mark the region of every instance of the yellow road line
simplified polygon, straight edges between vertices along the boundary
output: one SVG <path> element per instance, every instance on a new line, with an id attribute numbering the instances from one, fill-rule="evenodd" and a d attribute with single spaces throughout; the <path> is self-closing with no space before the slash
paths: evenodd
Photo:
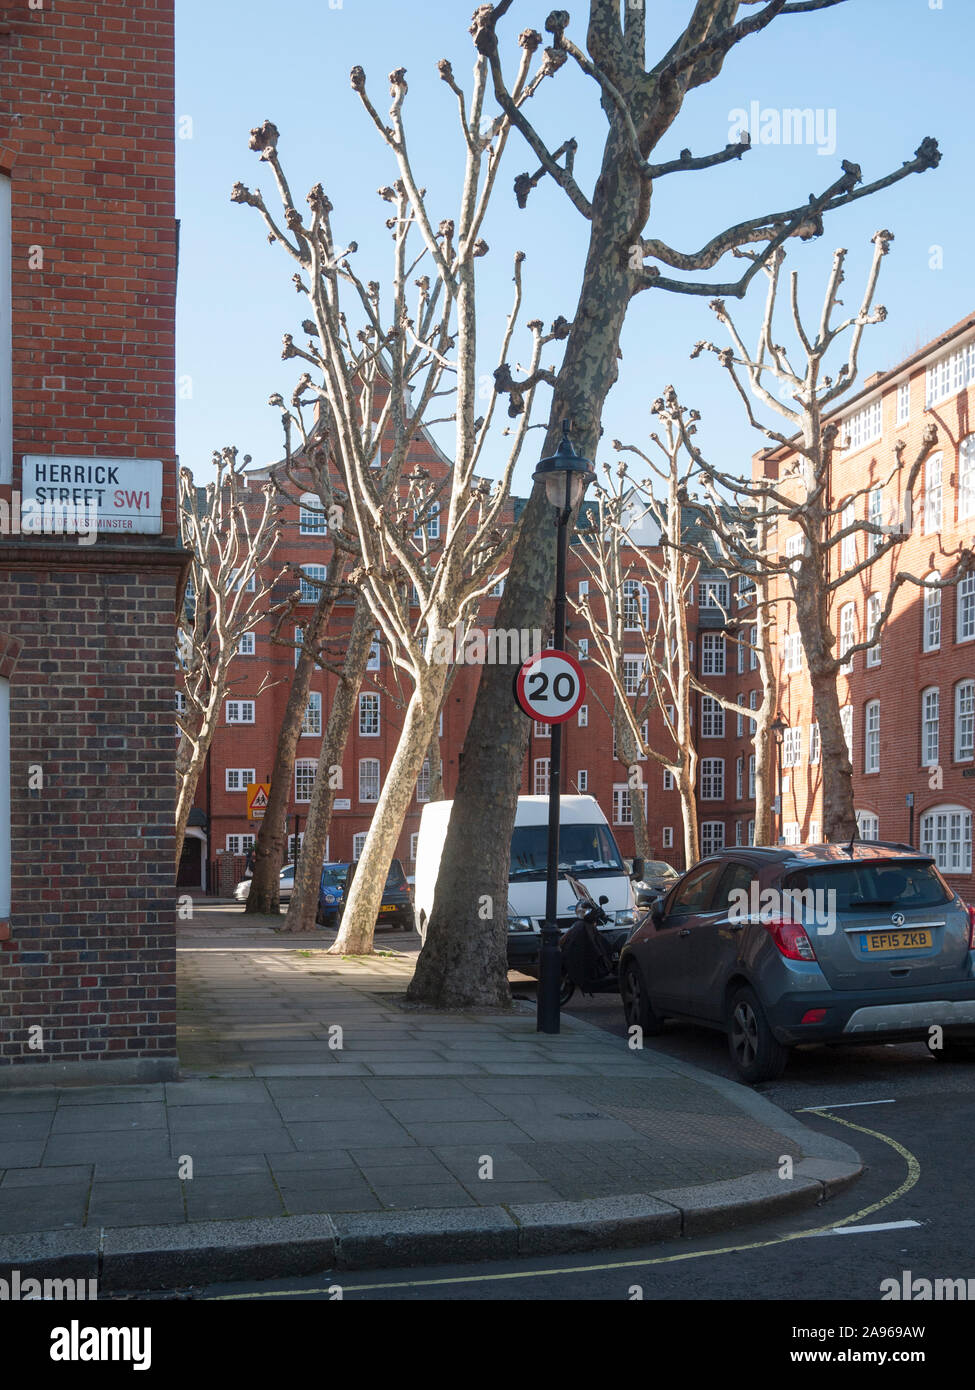
<path id="1" fill-rule="evenodd" d="M 340 1285 L 338 1277 L 329 1287 L 310 1289 L 275 1290 L 217 1296 L 213 1301 L 285 1297 L 306 1297 L 316 1294 L 328 1294 L 336 1285 L 351 1293 L 409 1288 L 421 1288 L 571 1275 L 648 1267 L 749 1250 L 766 1248 L 794 1240 L 825 1234 L 837 1228 L 851 1225 L 898 1200 L 917 1184 L 921 1174 L 920 1162 L 908 1149 L 889 1136 L 828 1113 L 823 1109 L 812 1108 L 810 1112 L 886 1143 L 905 1160 L 907 1171 L 906 1179 L 890 1194 L 843 1219 L 823 1226 L 761 1241 L 645 1259 L 612 1262 L 563 1268 L 531 1269 L 500 1273 L 395 1281 L 363 1285 Z"/>

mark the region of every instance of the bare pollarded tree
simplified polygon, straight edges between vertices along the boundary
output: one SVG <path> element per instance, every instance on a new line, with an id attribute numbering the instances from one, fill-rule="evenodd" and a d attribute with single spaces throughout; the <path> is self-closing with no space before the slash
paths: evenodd
<path id="1" fill-rule="evenodd" d="M 178 622 L 178 653 L 183 672 L 184 708 L 176 714 L 180 736 L 176 764 L 178 784 L 176 828 L 176 861 L 178 865 L 196 789 L 231 683 L 231 668 L 243 638 L 267 616 L 270 584 L 261 574 L 277 543 L 277 509 L 271 487 L 263 488 L 260 503 L 241 475 L 251 456 L 245 455 L 239 466 L 236 448 L 228 447 L 212 456 L 217 478 L 204 488 L 197 488 L 188 469 L 179 470 L 179 519 L 182 542 L 193 556 L 185 600 Z"/>
<path id="2" fill-rule="evenodd" d="M 677 146 L 672 157 L 662 149 L 689 96 L 718 77 L 727 57 L 773 23 L 802 42 L 804 27 L 844 0 L 686 0 L 687 22 L 674 41 L 647 55 L 648 40 L 658 42 L 645 0 L 589 0 L 584 46 L 569 37 L 569 12 L 555 9 L 546 18 L 547 48 L 538 30 L 525 29 L 518 38 L 522 51 L 539 52 L 538 77 L 574 66 L 591 79 L 606 125 L 596 178 L 586 187 L 575 169 L 577 142 L 570 136 L 554 150 L 531 117 L 521 94 L 554 86 L 508 87 L 498 30 L 512 0 L 478 6 L 472 27 L 475 46 L 489 60 L 495 101 L 516 127 L 531 153 L 532 169 L 515 179 L 515 197 L 521 207 L 542 179 L 552 178 L 588 227 L 588 249 L 577 301 L 553 393 L 544 453 L 555 453 L 564 419 L 571 419 L 579 451 L 594 458 L 606 396 L 617 379 L 621 331 L 634 298 L 657 292 L 742 298 L 766 258 L 789 239 L 820 236 L 826 215 L 915 173 L 935 167 L 941 157 L 934 139 L 923 139 L 913 158 L 883 177 L 864 184 L 859 166 L 847 159 L 828 186 L 799 205 L 770 210 L 708 234 L 698 250 L 686 252 L 661 240 L 653 229 L 669 180 L 750 156 L 747 138 L 700 157 Z M 467 939 L 475 931 L 483 895 L 499 901 L 506 890 L 510 841 L 527 744 L 527 727 L 510 698 L 512 665 L 485 668 L 465 743 L 428 939 L 443 933 L 450 939 L 449 965 L 424 981 L 422 997 L 432 1003 L 469 997 Z M 522 520 L 496 622 L 548 629 L 551 623 L 555 530 L 544 490 L 536 487 Z M 734 270 L 732 278 L 705 275 L 745 248 L 757 248 L 756 257 Z M 467 850 L 477 843 L 482 872 L 471 874 Z M 555 119 L 577 119 L 575 106 Z M 487 987 L 479 999 L 491 1002 Z"/>
<path id="3" fill-rule="evenodd" d="M 292 415 L 304 429 L 302 401 L 328 414 L 329 460 L 340 478 L 346 501 L 336 526 L 354 537 L 359 557 L 350 578 L 366 599 L 395 664 L 411 687 L 400 740 L 384 781 L 333 952 L 370 953 L 385 878 L 434 729 L 454 657 L 454 643 L 494 580 L 513 535 L 504 520 L 511 475 L 525 438 L 536 387 L 555 378 L 541 363 L 545 346 L 566 336 L 559 325 L 546 335 L 539 320 L 532 321 L 523 410 L 514 429 L 499 479 L 491 486 L 478 471 L 494 415 L 496 394 L 481 417 L 477 416 L 476 262 L 489 251 L 480 233 L 511 124 L 508 114 L 483 118 L 490 64 L 479 57 L 469 100 L 444 60 L 439 75 L 456 98 L 466 165 L 455 215 L 437 220 L 416 178 L 403 120 L 407 86 L 404 69 L 390 73 L 391 103 L 387 125 L 373 106 L 361 67 L 352 70 L 353 87 L 395 161 L 399 177 L 378 192 L 389 208 L 394 267 L 385 297 L 378 281 L 364 281 L 353 267 L 356 245 L 334 240 L 331 204 L 320 184 L 310 191 L 306 218 L 297 211 L 278 154 L 278 131 L 269 121 L 251 133 L 251 144 L 272 172 L 283 209 L 281 226 L 259 193 L 236 184 L 233 199 L 259 209 L 272 240 L 284 247 L 299 267 L 293 279 L 311 308 L 305 348 L 286 335 L 284 354 L 309 364 L 296 390 Z M 418 429 L 443 420 L 454 425 L 452 459 L 441 478 L 411 466 L 411 444 Z M 514 303 L 502 341 L 500 363 L 507 361 L 520 311 L 522 254 L 514 263 Z M 503 913 L 489 928 L 502 939 L 484 950 L 484 960 L 497 958 L 504 989 Z M 515 101 L 527 96 L 529 57 L 526 51 L 515 88 Z"/>
<path id="4" fill-rule="evenodd" d="M 768 288 L 763 319 L 754 353 L 748 351 L 722 299 L 711 304 L 733 345 L 720 348 L 709 342 L 697 344 L 692 355 L 714 351 L 743 402 L 751 425 L 797 461 L 790 472 L 778 478 L 742 479 L 717 469 L 703 457 L 686 429 L 687 414 L 674 405 L 683 444 L 693 456 L 711 503 L 706 512 L 730 567 L 747 567 L 783 584 L 794 614 L 812 685 L 815 717 L 819 723 L 823 774 L 823 833 L 828 841 L 848 840 L 856 831 L 851 762 L 840 710 L 838 677 L 854 656 L 876 644 L 903 585 L 938 589 L 957 583 L 958 575 L 934 582 L 897 569 L 862 641 L 843 640 L 836 651 L 835 614 L 837 593 L 850 580 L 900 548 L 910 531 L 913 494 L 922 468 L 938 440 L 936 425 L 926 425 L 919 448 L 909 462 L 903 440 L 894 445 L 895 463 L 888 473 L 835 504 L 831 499 L 831 473 L 835 451 L 842 446 L 836 405 L 856 381 L 860 348 L 865 327 L 885 321 L 886 309 L 873 303 L 882 261 L 893 237 L 885 230 L 874 235 L 874 255 L 857 311 L 834 323 L 847 253 L 843 248 L 835 252 L 816 331 L 807 328 L 800 315 L 797 271 L 791 273 L 789 291 L 792 325 L 798 342 L 792 357 L 776 339 L 775 318 L 784 254 L 778 251 L 767 265 Z M 776 527 L 779 540 L 787 530 L 802 541 L 793 553 L 759 551 L 749 530 L 725 503 L 728 494 L 747 507 L 762 506 L 768 527 Z M 857 504 L 869 491 L 895 488 L 906 501 L 903 514 L 894 524 L 856 515 Z M 755 417 L 752 397 L 785 419 L 785 430 L 775 429 Z M 864 535 L 863 558 L 844 567 L 842 550 L 845 540 Z M 834 378 L 825 371 L 826 355 L 845 337 L 849 346 Z M 959 573 L 966 572 L 974 557 L 968 551 L 959 556 Z M 785 388 L 791 405 L 773 392 L 772 382 Z"/>

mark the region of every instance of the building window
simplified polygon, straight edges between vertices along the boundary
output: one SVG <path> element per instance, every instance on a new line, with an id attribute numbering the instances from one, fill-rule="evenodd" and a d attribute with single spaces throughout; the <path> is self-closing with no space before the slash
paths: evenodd
<path id="1" fill-rule="evenodd" d="M 588 704 L 582 704 L 578 711 L 578 727 L 588 727 Z"/>
<path id="2" fill-rule="evenodd" d="M 785 556 L 793 561 L 789 568 L 796 573 L 799 568 L 799 558 L 804 553 L 805 543 L 805 534 L 801 531 L 789 536 L 785 544 Z"/>
<path id="3" fill-rule="evenodd" d="M 580 599 L 588 595 L 589 589 L 589 580 L 580 580 L 578 587 L 578 594 Z"/>
<path id="4" fill-rule="evenodd" d="M 883 489 L 878 487 L 870 490 L 868 494 L 867 513 L 867 518 L 870 523 L 878 527 L 883 525 Z M 868 555 L 874 555 L 884 542 L 884 535 L 870 532 L 868 536 Z"/>
<path id="5" fill-rule="evenodd" d="M 755 844 L 755 821 L 751 818 L 748 822 L 748 829 L 747 844 L 750 846 Z"/>
<path id="6" fill-rule="evenodd" d="M 662 828 L 662 847 L 669 849 L 673 848 L 673 826 L 666 826 Z"/>
<path id="7" fill-rule="evenodd" d="M 645 657 L 623 657 L 624 691 L 627 696 L 633 696 L 645 693 Z"/>
<path id="8" fill-rule="evenodd" d="M 922 692 L 922 766 L 930 767 L 939 764 L 939 727 L 940 693 L 938 687 L 931 687 Z"/>
<path id="9" fill-rule="evenodd" d="M 255 782 L 255 770 L 243 768 L 226 768 L 225 773 L 225 789 L 229 792 L 246 792 L 248 785 Z"/>
<path id="10" fill-rule="evenodd" d="M 717 633 L 703 633 L 702 638 L 702 674 L 716 676 L 725 674 L 725 639 L 723 634 Z"/>
<path id="11" fill-rule="evenodd" d="M 628 784 L 615 784 L 613 790 L 613 823 L 619 825 L 633 825 L 631 789 Z M 644 815 L 646 815 L 647 789 L 645 785 L 640 788 L 643 797 Z"/>
<path id="12" fill-rule="evenodd" d="M 975 342 L 967 346 L 948 353 L 928 367 L 926 374 L 926 408 L 929 408 L 961 390 L 975 380 Z"/>
<path id="13" fill-rule="evenodd" d="M 844 572 L 854 567 L 857 561 L 856 546 L 856 531 L 843 538 L 841 545 L 841 568 Z M 855 504 L 851 502 L 844 507 L 841 514 L 841 530 L 845 530 L 854 524 L 856 519 L 855 512 Z"/>
<path id="14" fill-rule="evenodd" d="M 231 724 L 255 723 L 255 702 L 250 700 L 226 700 L 226 723 Z"/>
<path id="15" fill-rule="evenodd" d="M 849 449 L 856 450 L 879 439 L 881 435 L 881 400 L 877 399 L 873 402 L 848 418 L 846 422 L 846 444 Z"/>
<path id="16" fill-rule="evenodd" d="M 421 803 L 429 802 L 430 796 L 430 786 L 431 772 L 429 755 L 424 760 L 421 770 L 418 776 L 416 788 L 416 800 Z"/>
<path id="17" fill-rule="evenodd" d="M 673 772 L 668 769 L 663 769 L 663 789 L 666 791 L 670 791 L 674 789 L 674 779 Z"/>
<path id="18" fill-rule="evenodd" d="M 704 695 L 702 699 L 701 710 L 701 738 L 723 738 L 725 734 L 725 711 L 719 701 L 710 696 Z"/>
<path id="19" fill-rule="evenodd" d="M 736 846 L 742 846 L 744 841 L 744 826 L 742 821 L 736 821 L 735 826 L 735 842 Z"/>
<path id="20" fill-rule="evenodd" d="M 410 862 L 415 864 L 417 852 L 418 838 L 418 832 L 413 832 L 410 836 L 410 849 L 409 854 Z"/>
<path id="21" fill-rule="evenodd" d="M 736 736 L 740 739 L 743 735 L 744 715 L 739 711 L 736 716 Z M 744 706 L 744 696 L 743 692 L 738 692 L 736 698 L 736 703 L 740 706 Z"/>
<path id="22" fill-rule="evenodd" d="M 739 636 L 736 640 L 737 654 L 737 670 L 738 674 L 744 674 L 746 667 L 746 645 L 743 637 Z"/>
<path id="23" fill-rule="evenodd" d="M 295 765 L 295 802 L 310 802 L 318 764 L 316 759 L 297 759 Z"/>
<path id="24" fill-rule="evenodd" d="M 358 798 L 360 802 L 378 802 L 380 789 L 380 764 L 378 759 L 374 758 L 359 759 L 359 791 Z"/>
<path id="25" fill-rule="evenodd" d="M 929 456 L 925 463 L 924 514 L 924 534 L 930 535 L 940 531 L 942 524 L 943 497 L 942 476 L 942 465 L 943 455 L 938 452 Z"/>
<path id="26" fill-rule="evenodd" d="M 717 579 L 705 579 L 698 584 L 698 601 L 700 608 L 717 609 L 724 613 L 728 610 L 730 599 L 730 587 L 727 580 Z"/>
<path id="27" fill-rule="evenodd" d="M 880 700 L 870 700 L 865 707 L 864 773 L 877 773 L 880 769 Z"/>
<path id="28" fill-rule="evenodd" d="M 753 752 L 749 757 L 748 786 L 748 799 L 754 799 L 756 790 L 756 756 Z"/>
<path id="29" fill-rule="evenodd" d="M 897 391 L 897 400 L 896 423 L 900 425 L 908 423 L 910 415 L 910 382 L 908 381 L 899 384 Z"/>
<path id="30" fill-rule="evenodd" d="M 846 661 L 842 660 L 853 646 L 855 641 L 855 604 L 847 603 L 840 610 L 839 654 L 841 661 L 839 669 L 841 673 L 848 674 L 853 670 L 853 659 Z"/>
<path id="31" fill-rule="evenodd" d="M 784 634 L 783 641 L 783 674 L 794 674 L 801 670 L 802 653 L 801 636 L 798 632 Z"/>
<path id="32" fill-rule="evenodd" d="M 440 535 L 440 505 L 439 501 L 434 501 L 430 505 L 426 529 L 428 539 L 433 540 L 439 539 Z"/>
<path id="33" fill-rule="evenodd" d="M 623 622 L 625 631 L 644 631 L 648 624 L 649 602 L 646 588 L 636 580 L 626 580 L 623 585 Z"/>
<path id="34" fill-rule="evenodd" d="M 187 711 L 187 698 L 184 691 L 175 691 L 175 707 L 177 714 L 185 714 Z"/>
<path id="35" fill-rule="evenodd" d="M 927 652 L 938 649 L 941 642 L 941 612 L 942 592 L 940 588 L 923 588 L 923 650 Z M 935 571 L 924 577 L 926 581 L 940 580 L 940 575 Z"/>
<path id="36" fill-rule="evenodd" d="M 549 795 L 549 771 L 550 761 L 547 757 L 534 760 L 533 790 L 535 795 Z"/>
<path id="37" fill-rule="evenodd" d="M 353 861 L 358 861 L 361 857 L 367 837 L 367 832 L 358 832 L 353 835 L 353 840 L 352 857 Z"/>
<path id="38" fill-rule="evenodd" d="M 295 651 L 294 658 L 295 669 L 297 668 L 302 653 L 303 635 L 303 628 L 297 626 L 294 630 Z"/>
<path id="39" fill-rule="evenodd" d="M 585 661 L 589 659 L 589 639 L 579 639 L 577 646 L 578 654 L 579 661 Z"/>
<path id="40" fill-rule="evenodd" d="M 300 852 L 304 836 L 304 832 L 299 832 L 296 838 L 295 833 L 289 834 L 287 857 L 289 864 L 294 864 Z"/>
<path id="41" fill-rule="evenodd" d="M 809 762 L 812 766 L 820 763 L 820 729 L 818 721 L 810 724 L 809 737 Z"/>
<path id="42" fill-rule="evenodd" d="M 809 835 L 808 844 L 816 844 L 820 842 L 820 823 L 816 820 L 810 820 L 809 825 Z"/>
<path id="43" fill-rule="evenodd" d="M 254 656 L 256 648 L 256 641 L 254 631 L 242 633 L 239 641 L 237 654 L 241 656 Z"/>
<path id="44" fill-rule="evenodd" d="M 0 173 L 0 484 L 10 484 L 13 476 L 12 406 L 12 273 L 11 180 L 7 175 Z"/>
<path id="45" fill-rule="evenodd" d="M 724 796 L 724 759 L 716 758 L 706 758 L 701 760 L 701 800 L 722 800 Z"/>
<path id="46" fill-rule="evenodd" d="M 801 726 L 796 726 L 785 729 L 783 733 L 782 758 L 782 766 L 792 768 L 800 765 L 801 759 Z"/>
<path id="47" fill-rule="evenodd" d="M 741 801 L 744 795 L 744 755 L 739 755 L 736 760 L 736 800 Z"/>
<path id="48" fill-rule="evenodd" d="M 955 744 L 954 755 L 956 761 L 971 761 L 975 755 L 975 680 L 968 679 L 961 682 L 955 687 L 955 708 L 954 731 Z"/>
<path id="49" fill-rule="evenodd" d="M 577 788 L 580 793 L 584 793 L 588 792 L 588 770 L 578 770 L 576 782 Z"/>
<path id="50" fill-rule="evenodd" d="M 226 847 L 228 852 L 235 855 L 245 855 L 255 844 L 255 834 L 244 833 L 246 834 L 228 834 L 226 838 Z"/>
<path id="51" fill-rule="evenodd" d="M 801 836 L 799 822 L 784 822 L 783 827 L 782 842 L 787 845 L 798 846 L 801 842 Z"/>
<path id="52" fill-rule="evenodd" d="M 313 493 L 306 493 L 301 496 L 299 519 L 299 534 L 303 536 L 310 535 L 323 535 L 327 533 L 327 518 L 319 497 Z"/>
<path id="53" fill-rule="evenodd" d="M 935 807 L 921 817 L 921 851 L 934 857 L 938 869 L 944 873 L 957 874 L 970 874 L 972 870 L 972 811 L 966 808 L 951 805 Z"/>
<path id="54" fill-rule="evenodd" d="M 322 732 L 322 697 L 320 692 L 310 692 L 301 730 L 301 736 L 320 736 Z"/>
<path id="55" fill-rule="evenodd" d="M 875 593 L 868 596 L 866 616 L 868 640 L 877 637 L 882 604 L 880 593 Z M 867 667 L 878 667 L 881 663 L 881 646 L 879 638 L 867 649 L 865 663 Z"/>
<path id="56" fill-rule="evenodd" d="M 536 737 L 543 738 L 549 738 L 551 735 L 551 727 L 548 723 L 544 723 L 536 720 L 534 723 L 534 733 Z"/>
<path id="57" fill-rule="evenodd" d="M 975 573 L 970 573 L 957 585 L 957 602 L 956 639 L 960 643 L 975 638 Z"/>
<path id="58" fill-rule="evenodd" d="M 327 566 L 323 565 L 308 564 L 302 566 L 302 572 L 300 576 L 300 586 L 299 603 L 304 604 L 316 604 L 321 594 L 321 586 L 327 578 Z"/>
<path id="59" fill-rule="evenodd" d="M 959 449 L 958 478 L 958 521 L 975 516 L 975 435 L 968 435 L 961 442 Z"/>
<path id="60" fill-rule="evenodd" d="M 359 732 L 361 736 L 372 737 L 379 736 L 381 730 L 380 711 L 380 695 L 373 693 L 364 693 L 359 695 Z"/>
<path id="61" fill-rule="evenodd" d="M 848 755 L 852 765 L 853 757 L 853 706 L 849 704 L 842 708 L 840 712 L 842 729 L 847 748 Z"/>
<path id="62" fill-rule="evenodd" d="M 758 708 L 758 691 L 752 690 L 749 695 L 749 708 L 754 710 Z M 749 734 L 753 737 L 757 730 L 757 721 L 754 719 L 749 719 Z"/>
<path id="63" fill-rule="evenodd" d="M 753 670 L 758 668 L 758 630 L 757 626 L 752 626 L 750 630 L 749 640 L 750 644 L 749 663 L 749 669 Z"/>
<path id="64" fill-rule="evenodd" d="M 380 670 L 380 632 L 375 630 L 366 667 L 366 671 L 376 671 Z"/>
<path id="65" fill-rule="evenodd" d="M 701 850 L 702 858 L 706 857 L 723 849 L 725 845 L 725 826 L 723 821 L 706 821 L 701 824 Z"/>

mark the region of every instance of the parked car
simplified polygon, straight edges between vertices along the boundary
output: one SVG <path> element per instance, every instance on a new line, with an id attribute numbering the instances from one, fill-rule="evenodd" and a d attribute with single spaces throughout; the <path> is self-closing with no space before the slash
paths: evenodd
<path id="1" fill-rule="evenodd" d="M 664 895 L 674 887 L 681 876 L 672 866 L 663 861 L 643 861 L 643 871 L 641 877 L 632 884 L 638 908 L 649 908 L 660 896 Z"/>
<path id="2" fill-rule="evenodd" d="M 289 901 L 294 887 L 294 864 L 289 864 L 280 870 L 279 881 L 279 901 L 284 903 Z M 247 877 L 235 886 L 234 897 L 238 902 L 244 902 L 248 897 L 250 890 L 252 878 Z"/>
<path id="3" fill-rule="evenodd" d="M 393 859 L 389 867 L 376 925 L 388 925 L 403 931 L 412 931 L 415 925 L 412 895 L 401 861 Z M 336 927 L 341 920 L 350 885 L 357 869 L 358 861 L 350 863 L 330 863 L 323 866 L 320 886 L 317 922 L 327 927 Z"/>
<path id="4" fill-rule="evenodd" d="M 725 1031 L 734 1067 L 743 1081 L 754 1083 L 780 1076 L 792 1047 L 806 1043 L 844 1044 L 926 1040 L 938 1060 L 975 1060 L 975 913 L 945 883 L 931 857 L 897 843 L 860 841 L 845 845 L 728 849 L 702 860 L 647 914 L 621 951 L 620 988 L 627 1020 L 653 1035 L 670 1016 Z"/>

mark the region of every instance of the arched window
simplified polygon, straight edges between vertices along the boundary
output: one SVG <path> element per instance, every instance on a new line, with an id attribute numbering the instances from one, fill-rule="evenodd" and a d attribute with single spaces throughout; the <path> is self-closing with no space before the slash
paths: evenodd
<path id="1" fill-rule="evenodd" d="M 644 631 L 648 625 L 649 605 L 648 594 L 645 586 L 635 580 L 626 580 L 623 586 L 623 621 L 625 631 Z"/>
<path id="2" fill-rule="evenodd" d="M 839 654 L 842 659 L 854 644 L 855 640 L 855 605 L 851 602 L 842 606 L 840 613 L 839 649 Z M 842 664 L 840 668 L 841 672 L 848 673 L 852 671 L 853 664 L 852 658 Z"/>
<path id="3" fill-rule="evenodd" d="M 862 840 L 879 840 L 879 817 L 875 813 L 864 810 L 855 811 L 858 838 Z"/>
<path id="4" fill-rule="evenodd" d="M 327 517 L 319 497 L 313 493 L 306 493 L 301 496 L 299 520 L 299 534 L 304 535 L 323 535 L 327 533 Z"/>
<path id="5" fill-rule="evenodd" d="M 929 854 L 935 859 L 938 869 L 945 873 L 966 875 L 972 873 L 972 813 L 970 809 L 956 805 L 940 805 L 922 814 L 920 830 L 920 845 L 922 853 Z"/>

